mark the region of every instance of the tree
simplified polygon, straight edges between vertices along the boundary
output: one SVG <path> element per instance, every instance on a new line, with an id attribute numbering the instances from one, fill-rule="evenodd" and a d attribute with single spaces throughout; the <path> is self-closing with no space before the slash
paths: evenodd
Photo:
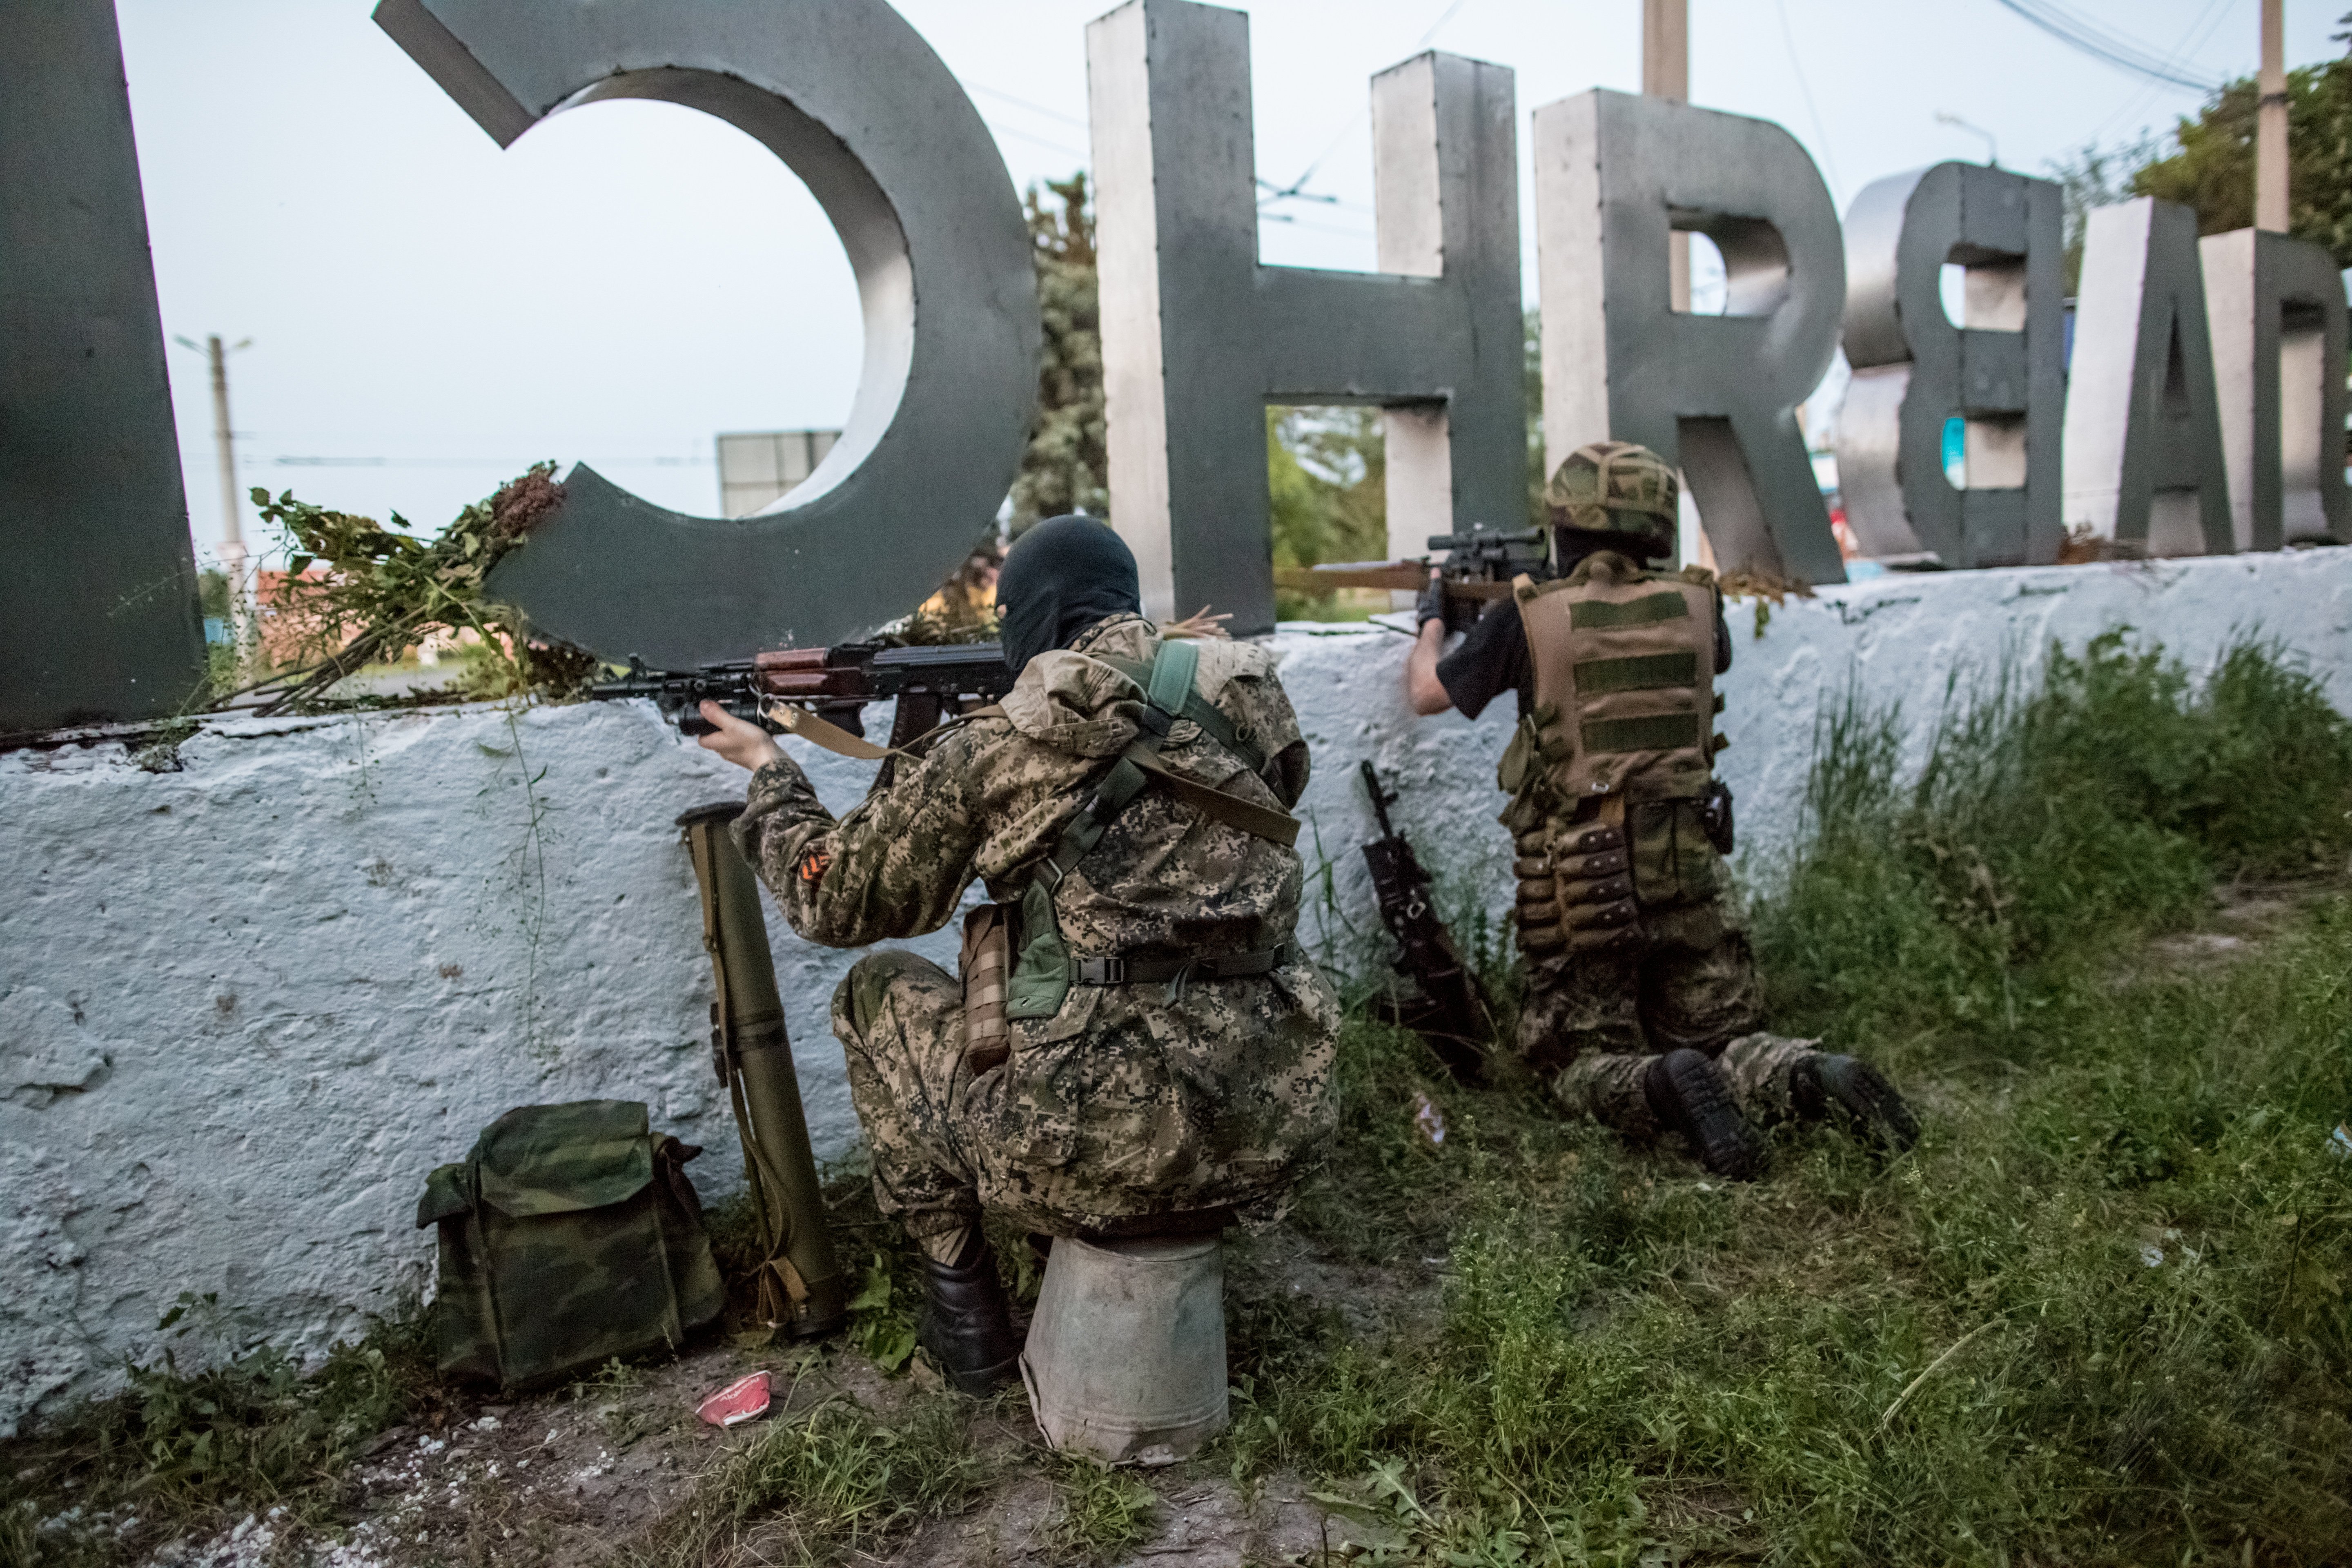
<path id="1" fill-rule="evenodd" d="M 2146 195 L 2194 207 L 2202 235 L 2252 226 L 2259 92 L 2254 79 L 2241 79 L 2225 84 L 2193 118 L 2182 117 L 2169 134 L 2149 133 L 2109 149 L 2093 143 L 2045 166 L 2064 192 L 2066 287 L 2071 294 L 2078 283 L 2084 223 L 2091 209 Z M 2328 247 L 2340 266 L 2352 267 L 2352 56 L 2288 72 L 2291 234 Z M 2352 13 L 2340 19 L 2348 29 L 2333 37 L 2352 45 Z"/>
<path id="2" fill-rule="evenodd" d="M 1068 180 L 1029 188 L 1025 199 L 1044 329 L 1037 420 L 1011 493 L 1013 531 L 1017 533 L 1042 518 L 1073 512 L 1103 513 L 1108 505 L 1106 430 L 1094 220 L 1088 205 L 1087 175 L 1081 171 Z"/>
<path id="3" fill-rule="evenodd" d="M 1384 433 L 1379 409 L 1360 406 L 1268 408 L 1266 416 L 1270 527 L 1274 564 L 1284 567 L 1383 558 L 1387 549 Z M 1309 595 L 1286 590 L 1277 592 L 1277 616 L 1284 619 L 1345 618 L 1338 595 Z M 1358 616 L 1383 595 L 1350 595 L 1348 600 Z"/>
<path id="4" fill-rule="evenodd" d="M 2327 247 L 2341 267 L 2352 267 L 2352 53 L 2342 58 L 2287 73 L 2290 164 L 2290 234 Z M 2258 90 L 2254 79 L 2242 79 L 2226 84 L 2194 119 L 2180 119 L 2173 134 L 2179 151 L 2141 166 L 2130 180 L 2130 193 L 2180 203 L 2196 208 L 2201 235 L 2252 226 Z M 2338 34 L 2338 41 L 2352 41 L 2352 35 Z"/>
<path id="5" fill-rule="evenodd" d="M 2063 277 L 2066 292 L 2073 295 L 2078 285 L 2086 221 L 2090 210 L 2127 200 L 2139 172 L 2158 159 L 2172 139 L 2159 133 L 2144 133 L 2137 139 L 2109 149 L 2091 142 L 2063 159 L 2050 162 L 2044 168 L 2061 187 L 2063 216 Z"/>

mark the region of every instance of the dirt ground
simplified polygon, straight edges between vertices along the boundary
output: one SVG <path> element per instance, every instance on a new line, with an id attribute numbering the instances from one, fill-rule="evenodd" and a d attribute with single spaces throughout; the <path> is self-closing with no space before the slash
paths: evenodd
<path id="1" fill-rule="evenodd" d="M 457 1564 L 555 1568 L 600 1562 L 628 1543 L 657 1541 L 662 1520 L 690 1499 L 696 1480 L 778 1421 L 844 1394 L 881 1415 L 940 1386 L 920 1358 L 898 1376 L 885 1378 L 866 1357 L 842 1344 L 747 1350 L 719 1340 L 662 1363 L 542 1394 L 456 1406 L 439 1428 L 396 1427 L 381 1434 L 351 1477 L 337 1528 L 309 1529 L 277 1511 L 250 1515 L 205 1539 L 176 1539 L 137 1558 L 142 1568 L 433 1568 Z M 1159 1497 L 1148 1536 L 1112 1561 L 1166 1568 L 1224 1568 L 1300 1560 L 1344 1550 L 1360 1533 L 1346 1517 L 1315 1503 L 1304 1480 L 1285 1474 L 1244 1495 L 1231 1479 L 1215 1446 L 1200 1460 L 1135 1473 Z M 1003 1479 L 965 1512 L 927 1521 L 895 1542 L 887 1557 L 854 1556 L 913 1568 L 1011 1568 L 1073 1560 L 1052 1537 L 1057 1504 L 1050 1458 L 1017 1386 L 980 1408 L 970 1440 L 999 1460 Z M 1353 1328 L 1373 1334 L 1435 1314 L 1443 1258 L 1395 1272 L 1323 1258 L 1291 1232 L 1229 1248 L 1229 1294 L 1281 1294 L 1339 1310 Z M 776 1401 L 765 1418 L 722 1432 L 696 1419 L 700 1397 L 762 1367 L 772 1373 Z"/>
<path id="2" fill-rule="evenodd" d="M 440 1428 L 387 1430 L 353 1473 L 337 1530 L 319 1531 L 270 1513 L 252 1515 L 205 1540 L 183 1539 L 135 1556 L 142 1568 L 424 1568 L 459 1564 L 553 1568 L 604 1562 L 631 1543 L 654 1544 L 664 1519 L 689 1499 L 697 1480 L 778 1420 L 842 1394 L 884 1415 L 939 1385 L 921 1360 L 893 1379 L 845 1344 L 748 1350 L 719 1340 L 669 1363 L 540 1395 L 455 1407 Z M 1246 1496 L 1229 1477 L 1220 1446 L 1201 1459 L 1138 1474 L 1158 1497 L 1148 1535 L 1109 1562 L 1162 1568 L 1238 1568 L 1238 1564 L 1317 1562 L 1365 1543 L 1361 1527 L 1316 1500 L 1307 1479 L 1281 1473 Z M 885 1555 L 849 1552 L 857 1563 L 903 1568 L 1021 1568 L 1075 1561 L 1052 1537 L 1057 1502 L 1052 1464 L 1017 1387 L 990 1402 L 971 1423 L 969 1440 L 1002 1462 L 997 1482 L 963 1511 L 927 1521 L 892 1542 Z M 1292 1229 L 1228 1247 L 1228 1305 L 1283 1299 L 1334 1312 L 1367 1340 L 1435 1322 L 1447 1267 L 1444 1256 L 1416 1257 L 1391 1268 L 1372 1268 L 1326 1254 Z M 2224 886 L 2197 929 L 2155 939 L 2129 969 L 2221 967 L 2250 954 L 2344 879 Z M 722 1433 L 693 1416 L 698 1398 L 760 1367 L 773 1373 L 777 1403 L 765 1419 Z M 771 1561 L 791 1560 L 781 1540 Z"/>

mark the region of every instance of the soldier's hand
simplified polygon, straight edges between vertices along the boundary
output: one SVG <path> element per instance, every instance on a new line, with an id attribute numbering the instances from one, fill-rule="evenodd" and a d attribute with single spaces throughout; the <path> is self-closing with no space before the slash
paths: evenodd
<path id="1" fill-rule="evenodd" d="M 761 767 L 783 756 L 773 738 L 758 725 L 734 716 L 715 701 L 706 700 L 700 703 L 700 715 L 714 727 L 712 731 L 698 737 L 699 745 L 744 768 L 756 772 Z"/>
<path id="2" fill-rule="evenodd" d="M 1441 572 L 1433 567 L 1416 602 L 1416 627 L 1432 620 L 1449 621 L 1445 584 Z"/>

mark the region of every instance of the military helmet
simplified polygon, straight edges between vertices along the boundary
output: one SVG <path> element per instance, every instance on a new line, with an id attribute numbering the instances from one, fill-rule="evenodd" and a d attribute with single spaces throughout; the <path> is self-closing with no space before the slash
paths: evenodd
<path id="1" fill-rule="evenodd" d="M 1634 536 L 1651 546 L 1649 555 L 1670 552 L 1678 521 L 1679 485 L 1675 470 L 1651 449 L 1634 443 L 1603 440 L 1580 447 L 1558 466 L 1546 487 L 1545 500 L 1554 525 L 1585 531 Z"/>

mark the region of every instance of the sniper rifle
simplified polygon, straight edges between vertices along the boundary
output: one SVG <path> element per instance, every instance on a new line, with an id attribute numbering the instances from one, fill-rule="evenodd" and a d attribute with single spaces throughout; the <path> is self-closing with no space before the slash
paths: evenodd
<path id="1" fill-rule="evenodd" d="M 1547 530 L 1536 528 L 1508 531 L 1474 523 L 1469 529 L 1449 534 L 1427 536 L 1427 550 L 1445 552 L 1444 561 L 1436 563 L 1444 586 L 1447 630 L 1466 630 L 1489 603 L 1509 597 L 1513 578 L 1524 574 L 1541 581 L 1551 575 Z M 1381 589 L 1417 595 L 1426 586 L 1432 562 L 1426 557 L 1416 560 L 1338 563 L 1275 570 L 1276 586 L 1318 595 L 1340 588 Z"/>
<path id="2" fill-rule="evenodd" d="M 851 742 L 847 755 L 879 757 L 885 750 L 863 742 L 862 710 L 867 702 L 895 699 L 898 704 L 887 750 L 896 751 L 937 726 L 944 717 L 1000 700 L 1011 690 L 1013 678 L 997 642 L 900 647 L 870 642 L 762 653 L 748 660 L 710 663 L 688 671 L 655 671 L 633 658 L 627 675 L 590 686 L 589 696 L 604 699 L 647 698 L 687 735 L 709 733 L 713 727 L 698 711 L 702 700 L 717 701 L 727 712 L 774 732 L 795 732 L 836 751 Z"/>
<path id="3" fill-rule="evenodd" d="M 1382 921 L 1398 944 L 1390 963 L 1403 983 L 1380 1006 L 1384 1020 L 1419 1034 L 1457 1080 L 1473 1085 L 1485 1079 L 1486 1048 L 1494 1037 L 1491 1003 L 1431 904 L 1432 879 L 1407 840 L 1391 826 L 1387 807 L 1399 797 L 1384 789 L 1370 761 L 1360 763 L 1381 836 L 1363 847 Z"/>

